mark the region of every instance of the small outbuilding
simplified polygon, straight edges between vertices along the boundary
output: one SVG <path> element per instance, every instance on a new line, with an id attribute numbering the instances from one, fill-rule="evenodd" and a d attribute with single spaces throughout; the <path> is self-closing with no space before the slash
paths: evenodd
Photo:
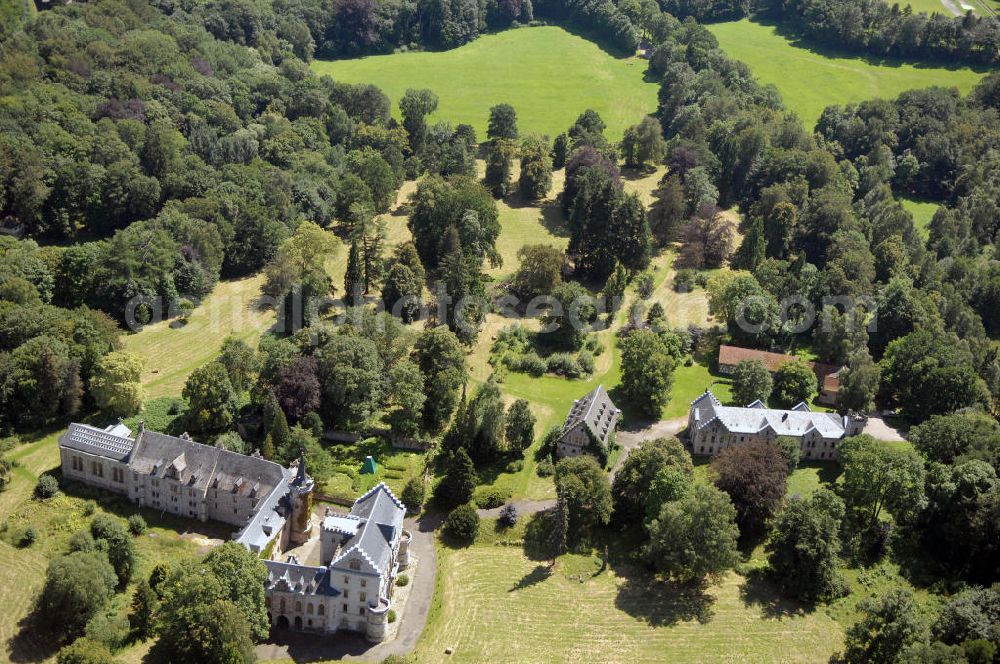
<path id="1" fill-rule="evenodd" d="M 372 456 L 367 456 L 364 462 L 361 470 L 361 474 L 375 474 L 377 471 L 377 464 Z"/>
<path id="2" fill-rule="evenodd" d="M 556 457 L 578 456 L 585 453 L 591 454 L 603 462 L 606 460 L 612 444 L 616 426 L 622 413 L 612 401 L 604 387 L 600 385 L 581 399 L 575 401 L 564 423 L 556 448 Z"/>

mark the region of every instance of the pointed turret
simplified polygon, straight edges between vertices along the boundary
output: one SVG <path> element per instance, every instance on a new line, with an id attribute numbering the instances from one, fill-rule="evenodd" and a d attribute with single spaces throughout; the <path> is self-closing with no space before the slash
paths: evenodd
<path id="1" fill-rule="evenodd" d="M 307 474 L 304 450 L 301 450 L 296 476 L 292 483 L 293 486 L 300 487 L 305 486 L 310 480 Z"/>

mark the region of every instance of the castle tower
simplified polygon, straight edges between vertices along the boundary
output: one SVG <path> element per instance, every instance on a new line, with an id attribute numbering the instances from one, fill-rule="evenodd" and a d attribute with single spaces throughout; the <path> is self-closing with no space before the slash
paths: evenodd
<path id="1" fill-rule="evenodd" d="M 390 608 L 389 602 L 384 599 L 379 599 L 378 603 L 374 605 L 370 604 L 367 608 L 367 617 L 365 633 L 369 642 L 377 643 L 385 640 L 388 629 L 388 612 Z"/>
<path id="2" fill-rule="evenodd" d="M 305 460 L 303 452 L 299 460 L 296 476 L 290 485 L 290 497 L 292 508 L 289 537 L 292 545 L 301 545 L 310 539 L 313 527 L 312 511 L 313 505 L 314 480 L 307 474 Z"/>

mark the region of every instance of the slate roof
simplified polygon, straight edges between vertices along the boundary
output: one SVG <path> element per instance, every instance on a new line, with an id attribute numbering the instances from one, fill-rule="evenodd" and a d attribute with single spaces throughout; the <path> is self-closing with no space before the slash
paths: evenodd
<path id="1" fill-rule="evenodd" d="M 730 433 L 747 434 L 758 434 L 769 428 L 774 430 L 775 435 L 800 437 L 814 430 L 824 438 L 835 439 L 843 437 L 846 432 L 845 418 L 834 413 L 811 412 L 806 404 L 802 403 L 789 410 L 768 409 L 759 400 L 745 407 L 723 406 L 711 391 L 707 391 L 693 402 L 691 407 L 694 414 L 694 425 L 698 430 L 718 420 Z"/>
<path id="2" fill-rule="evenodd" d="M 212 480 L 212 487 L 231 493 L 258 498 L 265 496 L 277 485 L 287 480 L 286 471 L 278 464 L 259 457 L 250 456 L 220 449 L 215 475 Z"/>
<path id="3" fill-rule="evenodd" d="M 279 536 L 286 523 L 286 517 L 290 512 L 287 496 L 289 490 L 288 485 L 290 474 L 286 472 L 282 479 L 276 484 L 268 495 L 257 505 L 256 510 L 251 518 L 243 528 L 234 536 L 235 540 L 248 548 L 255 553 L 259 553 L 264 550 L 272 539 Z"/>
<path id="4" fill-rule="evenodd" d="M 350 559 L 360 559 L 362 566 L 361 571 L 380 576 L 384 575 L 392 556 L 392 552 L 402 532 L 405 507 L 384 483 L 379 484 L 356 500 L 349 514 L 360 521 L 360 525 L 353 535 L 348 535 L 341 546 L 340 552 L 330 565 L 330 569 L 350 570 Z"/>
<path id="5" fill-rule="evenodd" d="M 126 461 L 133 450 L 135 442 L 131 437 L 131 431 L 122 424 L 112 425 L 103 429 L 84 424 L 72 423 L 60 438 L 59 442 L 61 447 L 99 456 L 121 462 Z"/>
<path id="6" fill-rule="evenodd" d="M 179 480 L 182 484 L 204 491 L 210 483 L 222 450 L 158 432 L 144 430 L 139 433 L 130 465 L 132 471 L 158 478 L 171 478 Z"/>
<path id="7" fill-rule="evenodd" d="M 266 589 L 297 593 L 307 595 L 340 596 L 340 591 L 330 585 L 331 572 L 328 568 L 308 566 L 294 563 L 285 563 L 273 561 L 264 561 L 268 572 L 268 577 L 264 584 Z"/>
<path id="8" fill-rule="evenodd" d="M 611 400 L 603 385 L 598 385 L 595 389 L 574 403 L 567 416 L 562 429 L 563 435 L 581 424 L 585 425 L 595 437 L 605 445 L 620 415 L 620 411 Z"/>

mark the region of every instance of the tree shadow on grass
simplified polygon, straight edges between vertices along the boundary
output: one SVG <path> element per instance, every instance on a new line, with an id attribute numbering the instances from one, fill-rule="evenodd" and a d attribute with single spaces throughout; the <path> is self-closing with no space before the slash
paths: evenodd
<path id="1" fill-rule="evenodd" d="M 656 172 L 656 168 L 654 167 L 647 166 L 642 168 L 621 168 L 620 173 L 622 178 L 627 181 L 637 181 L 645 179 Z"/>
<path id="2" fill-rule="evenodd" d="M 59 635 L 52 633 L 49 629 L 46 622 L 36 609 L 20 620 L 18 624 L 18 631 L 8 642 L 10 662 L 35 662 L 44 661 L 54 656 L 63 644 L 62 640 Z"/>
<path id="3" fill-rule="evenodd" d="M 880 56 L 875 54 L 859 52 L 819 43 L 796 29 L 789 24 L 770 17 L 755 16 L 751 22 L 761 25 L 775 28 L 775 33 L 784 38 L 794 47 L 805 50 L 825 58 L 849 59 L 861 61 L 873 66 L 897 68 L 905 64 L 918 69 L 925 68 L 946 69 L 952 71 L 967 69 L 981 73 L 989 72 L 990 68 L 986 65 L 956 62 L 943 59 L 912 56 L 908 57 Z"/>
<path id="4" fill-rule="evenodd" d="M 697 621 L 702 624 L 709 622 L 715 614 L 712 609 L 715 599 L 707 593 L 705 584 L 698 583 L 688 584 L 659 580 L 649 574 L 643 573 L 629 578 L 619 587 L 615 602 L 615 606 L 629 615 L 643 621 L 652 626 L 670 626 L 682 622 Z"/>
<path id="5" fill-rule="evenodd" d="M 524 554 L 529 559 L 535 561 L 548 561 L 552 559 L 552 554 L 550 542 L 550 535 L 553 526 L 552 522 L 553 510 L 543 510 L 529 516 L 524 530 L 523 545 Z"/>
<path id="6" fill-rule="evenodd" d="M 760 569 L 749 572 L 739 589 L 740 597 L 746 607 L 759 607 L 766 618 L 775 619 L 807 615 L 815 610 L 815 606 L 788 599 L 782 596 L 772 581 L 767 578 L 765 571 Z"/>
<path id="7" fill-rule="evenodd" d="M 552 567 L 544 564 L 539 564 L 511 587 L 507 592 L 515 592 L 538 584 L 550 578 L 552 574 Z"/>
<path id="8" fill-rule="evenodd" d="M 543 203 L 541 210 L 542 218 L 541 223 L 549 233 L 557 237 L 570 237 L 569 229 L 560 204 L 558 200 Z"/>

